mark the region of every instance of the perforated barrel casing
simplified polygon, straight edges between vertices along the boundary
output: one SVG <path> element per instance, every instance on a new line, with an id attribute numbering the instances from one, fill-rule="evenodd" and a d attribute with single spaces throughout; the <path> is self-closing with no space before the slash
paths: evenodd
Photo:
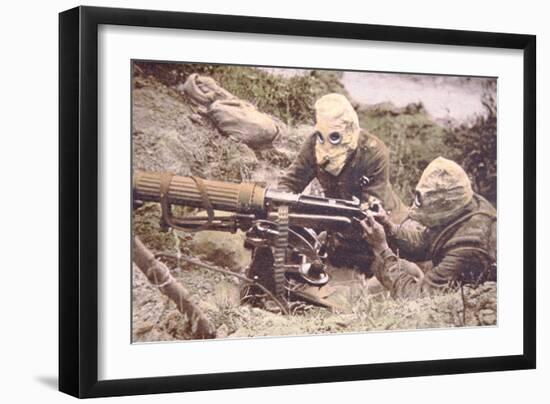
<path id="1" fill-rule="evenodd" d="M 191 177 L 171 175 L 165 173 L 159 173 L 136 171 L 133 178 L 133 190 L 134 200 L 161 202 L 161 184 L 168 176 L 169 184 L 166 197 L 169 204 L 179 205 L 200 208 L 204 208 L 203 198 L 195 180 Z M 207 180 L 201 180 L 213 209 L 242 213 L 253 213 L 265 210 L 265 188 L 261 187 L 254 183 L 242 183 L 238 184 L 226 182 Z"/>

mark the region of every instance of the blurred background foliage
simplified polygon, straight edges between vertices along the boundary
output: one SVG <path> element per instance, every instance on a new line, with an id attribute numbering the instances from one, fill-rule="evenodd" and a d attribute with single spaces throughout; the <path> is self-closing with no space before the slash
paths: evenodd
<path id="1" fill-rule="evenodd" d="M 469 122 L 458 125 L 452 125 L 445 129 L 445 143 L 450 157 L 461 164 L 471 178 L 474 190 L 484 196 L 496 206 L 497 200 L 497 106 L 495 97 L 496 93 L 496 81 L 487 81 L 482 101 L 486 114 L 473 117 Z"/>

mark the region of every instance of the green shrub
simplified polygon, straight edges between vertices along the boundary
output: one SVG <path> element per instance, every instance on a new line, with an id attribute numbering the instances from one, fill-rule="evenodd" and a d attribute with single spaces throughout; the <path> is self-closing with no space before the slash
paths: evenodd
<path id="1" fill-rule="evenodd" d="M 421 107 L 417 109 L 411 109 L 412 113 L 405 112 L 395 115 L 376 110 L 369 110 L 359 113 L 360 124 L 362 128 L 377 136 L 386 144 L 390 151 L 390 180 L 396 192 L 406 204 L 410 204 L 415 187 L 425 167 L 436 157 L 447 154 L 448 149 L 443 140 L 444 129 L 430 119 Z"/>
<path id="2" fill-rule="evenodd" d="M 451 157 L 463 167 L 470 177 L 474 191 L 484 196 L 496 206 L 497 200 L 497 112 L 494 87 L 496 86 L 496 80 L 488 83 L 482 102 L 487 113 L 475 117 L 468 123 L 453 126 L 445 130 L 445 142 L 451 153 Z"/>

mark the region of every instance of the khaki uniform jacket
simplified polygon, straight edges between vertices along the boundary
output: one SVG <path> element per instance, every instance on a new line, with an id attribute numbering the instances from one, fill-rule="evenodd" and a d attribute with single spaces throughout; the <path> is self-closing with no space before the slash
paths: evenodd
<path id="1" fill-rule="evenodd" d="M 483 282 L 496 280 L 496 210 L 487 200 L 476 193 L 461 215 L 445 225 L 431 229 L 420 226 L 417 222 L 407 221 L 401 227 L 397 226 L 388 238 L 399 251 L 400 258 L 388 250 L 382 254 L 381 264 L 375 266 L 375 274 L 379 281 L 391 292 L 392 296 L 400 298 L 415 298 L 422 294 L 437 292 L 461 284 L 478 284 Z M 409 261 L 425 261 L 432 260 L 432 268 L 426 271 L 422 279 L 418 280 L 410 275 L 407 266 L 416 265 Z"/>
<path id="2" fill-rule="evenodd" d="M 327 197 L 351 200 L 355 196 L 362 202 L 366 202 L 370 194 L 379 199 L 387 211 L 391 211 L 393 216 L 406 211 L 404 206 L 399 197 L 395 194 L 389 181 L 389 151 L 382 141 L 369 133 L 362 131 L 360 135 L 358 148 L 350 157 L 341 173 L 336 177 L 326 172 L 316 164 L 315 149 L 316 138 L 313 133 L 304 143 L 298 155 L 283 177 L 279 180 L 279 189 L 297 193 L 301 193 L 314 178 L 318 179 Z"/>

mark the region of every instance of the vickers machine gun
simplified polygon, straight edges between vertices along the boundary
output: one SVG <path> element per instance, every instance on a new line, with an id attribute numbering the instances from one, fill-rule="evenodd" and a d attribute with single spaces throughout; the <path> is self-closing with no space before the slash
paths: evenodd
<path id="1" fill-rule="evenodd" d="M 325 242 L 327 231 L 346 232 L 358 231 L 353 221 L 366 217 L 357 199 L 351 201 L 289 193 L 262 187 L 255 183 L 235 183 L 205 180 L 195 177 L 176 176 L 170 173 L 159 173 L 136 171 L 133 180 L 133 203 L 151 201 L 160 203 L 162 212 L 161 225 L 189 232 L 208 230 L 235 232 L 239 229 L 245 231 L 246 237 L 245 246 L 252 249 L 252 261 L 245 276 L 256 280 L 284 302 L 303 283 L 321 287 L 329 281 L 326 266 Z M 207 216 L 176 216 L 173 211 L 173 206 L 187 206 L 206 210 Z M 249 297 L 261 292 L 252 286 L 246 291 Z M 231 212 L 231 215 L 216 215 L 215 211 Z"/>

